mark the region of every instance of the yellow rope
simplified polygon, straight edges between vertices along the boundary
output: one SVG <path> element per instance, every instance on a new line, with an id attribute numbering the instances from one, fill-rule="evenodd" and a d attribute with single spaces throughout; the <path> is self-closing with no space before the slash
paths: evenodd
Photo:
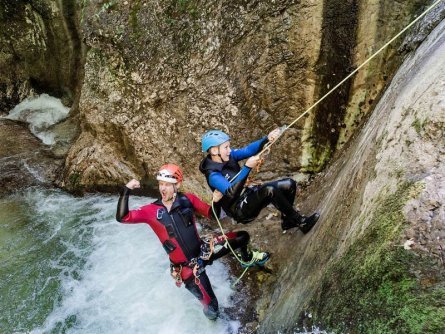
<path id="1" fill-rule="evenodd" d="M 230 244 L 219 219 L 217 214 L 216 214 L 214 206 L 214 202 L 212 201 L 211 205 L 214 216 L 217 222 L 222 233 L 222 235 L 226 241 L 225 245 L 228 247 L 238 262 L 242 265 L 246 266 L 245 270 L 243 272 L 236 280 L 232 285 L 233 288 L 241 279 L 250 267 L 258 260 L 259 260 L 258 255 L 261 254 L 253 250 L 251 259 L 248 263 L 239 258 L 238 256 Z"/>
<path id="2" fill-rule="evenodd" d="M 443 0 L 438 0 L 429 7 L 396 35 L 386 43 L 382 47 L 369 57 L 360 65 L 353 71 L 335 86 L 323 96 L 307 109 L 292 122 L 288 125 L 284 127 L 276 139 L 272 142 L 267 143 L 263 149 L 258 155 L 262 156 L 261 155 L 268 149 L 281 137 L 283 133 L 291 127 L 299 120 L 313 109 L 340 86 L 356 73 L 364 66 L 375 57 L 395 40 L 411 27 L 429 12 L 439 4 Z"/>
<path id="3" fill-rule="evenodd" d="M 283 126 L 281 131 L 277 138 L 272 142 L 268 142 L 263 149 L 258 155 L 260 156 L 270 149 L 271 146 L 291 127 L 320 103 L 340 86 L 350 78 L 388 46 L 429 12 L 439 4 L 443 0 L 438 0 L 429 7 L 396 35 L 386 43 L 378 50 L 369 57 L 359 66 L 312 105 L 296 118 L 288 125 Z M 230 250 L 238 261 L 243 265 L 247 266 L 244 271 L 241 275 L 235 282 L 233 286 L 237 284 L 241 278 L 242 278 L 249 268 L 256 260 L 254 256 L 252 258 L 250 262 L 245 262 L 240 259 L 232 248 L 225 234 L 219 219 L 216 213 L 214 207 L 214 203 L 212 199 L 212 210 L 224 238 Z M 229 181 L 231 182 L 238 176 L 240 172 Z"/>

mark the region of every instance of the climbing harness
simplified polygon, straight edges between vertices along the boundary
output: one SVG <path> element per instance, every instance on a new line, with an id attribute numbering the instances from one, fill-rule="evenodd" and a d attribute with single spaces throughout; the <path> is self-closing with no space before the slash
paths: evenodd
<path id="1" fill-rule="evenodd" d="M 368 63 L 399 37 L 439 4 L 443 0 L 437 0 L 403 29 L 369 57 L 359 66 L 324 95 L 308 108 L 288 125 L 282 125 L 280 133 L 273 142 L 268 142 L 261 151 L 257 154 L 260 158 L 264 155 L 269 155 L 271 146 L 290 128 L 336 90 L 339 87 Z M 245 270 L 232 286 L 235 286 L 244 275 L 248 269 L 255 261 L 254 257 L 248 262 L 242 261 L 237 255 L 228 242 L 228 238 L 225 234 L 220 221 L 214 209 L 214 203 L 212 199 L 212 210 L 224 238 L 225 238 L 229 248 L 235 257 L 242 266 L 246 266 Z M 229 181 L 232 182 L 241 173 L 239 172 Z"/>
<path id="2" fill-rule="evenodd" d="M 182 272 L 184 267 L 188 267 L 192 271 L 196 285 L 200 285 L 200 281 L 199 277 L 201 273 L 205 271 L 204 263 L 202 258 L 194 258 L 188 262 L 178 264 L 170 263 L 170 271 L 171 275 L 175 281 L 176 287 L 181 287 L 183 281 L 182 276 Z"/>
<path id="3" fill-rule="evenodd" d="M 201 236 L 202 245 L 201 243 L 200 250 L 200 258 L 203 260 L 209 260 L 214 251 L 214 239 L 213 235 L 207 235 L 202 237 Z"/>
<path id="4" fill-rule="evenodd" d="M 183 266 L 187 267 L 191 269 L 194 276 L 195 282 L 198 286 L 200 283 L 199 276 L 204 270 L 205 265 L 205 261 L 208 261 L 214 252 L 215 246 L 215 239 L 216 237 L 211 234 L 207 234 L 209 235 L 202 236 L 201 239 L 200 253 L 199 257 L 191 259 L 189 262 L 186 262 L 179 264 L 170 263 L 171 275 L 175 280 L 175 284 L 179 287 L 183 284 L 182 275 L 181 277 Z"/>

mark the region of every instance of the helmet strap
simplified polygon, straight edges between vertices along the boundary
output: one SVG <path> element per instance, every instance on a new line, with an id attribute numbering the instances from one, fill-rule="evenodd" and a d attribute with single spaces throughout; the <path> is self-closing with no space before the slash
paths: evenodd
<path id="1" fill-rule="evenodd" d="M 218 151 L 219 152 L 215 154 L 211 153 L 211 148 L 209 151 L 211 156 L 218 156 L 220 158 L 221 162 L 224 162 L 220 153 L 220 146 L 217 146 Z"/>

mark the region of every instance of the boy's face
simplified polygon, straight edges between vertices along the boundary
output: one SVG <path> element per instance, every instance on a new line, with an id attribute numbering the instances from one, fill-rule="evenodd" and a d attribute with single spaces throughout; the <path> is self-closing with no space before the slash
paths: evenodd
<path id="1" fill-rule="evenodd" d="M 219 153 L 223 162 L 225 162 L 229 161 L 229 157 L 231 152 L 230 144 L 230 140 L 222 144 L 218 146 L 220 147 L 213 147 L 211 148 L 211 152 L 212 156 L 216 155 L 218 154 L 218 150 L 219 148 Z"/>

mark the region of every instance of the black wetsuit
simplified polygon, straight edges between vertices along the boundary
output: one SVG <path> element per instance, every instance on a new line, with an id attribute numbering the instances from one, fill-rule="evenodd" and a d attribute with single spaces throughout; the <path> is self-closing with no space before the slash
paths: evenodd
<path id="1" fill-rule="evenodd" d="M 297 187 L 296 183 L 293 179 L 287 178 L 280 180 L 266 183 L 259 186 L 244 188 L 250 169 L 247 165 L 240 168 L 238 161 L 245 159 L 258 153 L 267 141 L 267 136 L 239 150 L 233 149 L 229 157 L 229 161 L 221 163 L 213 161 L 209 155 L 203 159 L 200 165 L 200 170 L 205 176 L 208 184 L 212 191 L 216 189 L 223 193 L 223 198 L 218 202 L 227 214 L 238 222 L 243 223 L 247 223 L 255 219 L 263 208 L 272 203 L 282 214 L 282 228 L 285 229 L 292 227 L 298 226 L 302 223 L 304 219 L 293 207 Z"/>

